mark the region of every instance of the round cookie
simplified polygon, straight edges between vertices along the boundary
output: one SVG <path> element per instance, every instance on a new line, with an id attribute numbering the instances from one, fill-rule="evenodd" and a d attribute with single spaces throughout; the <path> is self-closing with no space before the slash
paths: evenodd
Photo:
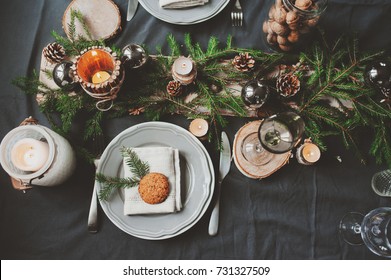
<path id="1" fill-rule="evenodd" d="M 140 195 L 144 202 L 151 204 L 157 204 L 163 202 L 167 197 L 169 193 L 169 185 L 168 178 L 164 175 L 160 173 L 156 173 L 152 172 L 143 177 L 140 181 L 138 190 Z"/>

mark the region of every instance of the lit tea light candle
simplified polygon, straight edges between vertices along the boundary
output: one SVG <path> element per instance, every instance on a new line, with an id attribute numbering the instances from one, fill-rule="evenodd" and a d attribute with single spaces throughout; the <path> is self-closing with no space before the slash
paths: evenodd
<path id="1" fill-rule="evenodd" d="M 106 81 L 110 78 L 110 73 L 109 73 L 105 71 L 99 71 L 95 73 L 92 77 L 92 83 L 96 84 L 98 83 L 102 83 Z"/>
<path id="2" fill-rule="evenodd" d="M 173 66 L 173 69 L 177 74 L 185 76 L 189 75 L 193 69 L 193 63 L 191 59 L 187 58 L 182 56 L 176 59 Z"/>
<path id="3" fill-rule="evenodd" d="M 193 135 L 194 135 L 199 138 L 202 138 L 206 136 L 208 132 L 209 126 L 208 122 L 206 120 L 202 119 L 195 119 L 190 123 L 189 130 Z"/>
<path id="4" fill-rule="evenodd" d="M 317 162 L 320 158 L 321 153 L 319 147 L 312 143 L 308 143 L 306 144 L 305 144 L 302 151 L 302 155 L 305 161 L 310 162 L 308 163 L 313 163 Z"/>
<path id="5" fill-rule="evenodd" d="M 49 145 L 45 142 L 40 141 L 32 138 L 23 138 L 15 143 L 11 150 L 11 161 L 15 167 L 23 171 L 37 171 L 41 169 L 44 165 L 48 159 L 49 155 Z"/>
<path id="6" fill-rule="evenodd" d="M 309 140 L 305 140 L 305 143 L 301 146 L 298 149 L 296 156 L 299 163 L 307 165 L 310 165 L 316 162 L 320 159 L 321 153 L 321 152 L 318 146 L 314 144 Z"/>

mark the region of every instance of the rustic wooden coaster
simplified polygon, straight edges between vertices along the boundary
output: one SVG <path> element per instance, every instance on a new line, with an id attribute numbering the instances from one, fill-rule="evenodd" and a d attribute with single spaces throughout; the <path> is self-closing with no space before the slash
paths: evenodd
<path id="1" fill-rule="evenodd" d="M 271 159 L 267 164 L 259 166 L 254 165 L 246 160 L 241 151 L 243 142 L 248 135 L 253 133 L 257 133 L 261 120 L 260 120 L 250 122 L 245 125 L 236 133 L 233 145 L 233 156 L 235 164 L 239 171 L 244 175 L 250 178 L 257 179 L 261 179 L 269 176 L 278 170 L 288 162 L 291 154 L 291 152 L 287 152 L 282 154 L 275 154 L 265 151 Z"/>
<path id="2" fill-rule="evenodd" d="M 121 17 L 119 9 L 113 1 L 109 0 L 73 0 L 69 5 L 64 13 L 62 21 L 63 28 L 68 38 L 70 37 L 69 32 L 69 25 L 71 22 L 71 9 L 76 10 L 83 14 L 85 22 L 91 34 L 93 40 L 105 39 L 104 40 L 113 38 L 121 29 Z M 83 27 L 79 21 L 75 20 L 76 33 L 88 38 Z"/>

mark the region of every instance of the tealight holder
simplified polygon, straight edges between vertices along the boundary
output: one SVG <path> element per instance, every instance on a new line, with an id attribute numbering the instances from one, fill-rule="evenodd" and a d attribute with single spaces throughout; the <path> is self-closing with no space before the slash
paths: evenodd
<path id="1" fill-rule="evenodd" d="M 304 142 L 301 146 L 297 148 L 296 154 L 296 158 L 299 163 L 305 165 L 311 165 L 318 161 L 320 159 L 321 153 L 321 152 L 318 146 L 313 143 L 312 142 L 310 138 L 304 140 Z"/>
<path id="2" fill-rule="evenodd" d="M 204 119 L 199 118 L 197 119 L 192 120 L 189 126 L 189 131 L 200 140 L 202 141 L 207 139 L 208 137 L 209 123 Z"/>
<path id="3" fill-rule="evenodd" d="M 125 77 L 125 73 L 122 66 L 121 61 L 117 54 L 107 47 L 98 46 L 96 47 L 92 47 L 82 51 L 80 55 L 76 57 L 76 61 L 72 67 L 73 74 L 75 82 L 79 82 L 84 91 L 91 96 L 99 100 L 96 104 L 97 109 L 104 111 L 110 110 L 113 105 L 113 101 L 116 97 L 123 83 Z"/>
<path id="4" fill-rule="evenodd" d="M 17 127 L 10 131 L 3 139 L 0 145 L 0 163 L 3 168 L 11 178 L 12 184 L 15 189 L 24 191 L 35 186 L 42 186 L 49 187 L 58 185 L 62 183 L 70 177 L 74 170 L 76 165 L 76 156 L 69 142 L 63 137 L 46 127 L 38 124 L 36 120 L 31 117 L 29 117 Z M 16 143 L 23 139 L 34 139 L 48 144 L 48 153 L 47 158 L 42 166 L 37 171 L 25 171 L 17 167 L 13 162 L 12 156 L 12 151 Z"/>
<path id="5" fill-rule="evenodd" d="M 195 79 L 197 75 L 197 71 L 196 66 L 193 60 L 187 57 L 181 56 L 174 61 L 174 62 L 171 70 L 173 79 L 179 82 L 183 85 L 188 85 L 194 82 Z"/>

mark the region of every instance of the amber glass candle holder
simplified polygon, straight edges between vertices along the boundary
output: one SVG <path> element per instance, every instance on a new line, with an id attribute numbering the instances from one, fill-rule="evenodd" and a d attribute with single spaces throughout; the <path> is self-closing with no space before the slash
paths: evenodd
<path id="1" fill-rule="evenodd" d="M 112 107 L 113 101 L 116 97 L 124 80 L 125 74 L 122 67 L 121 62 L 116 53 L 109 48 L 105 47 L 93 47 L 95 48 L 90 48 L 83 51 L 80 56 L 76 57 L 76 61 L 72 68 L 75 81 L 80 83 L 84 91 L 94 98 L 99 99 L 96 104 L 97 108 L 103 111 L 108 110 Z"/>

